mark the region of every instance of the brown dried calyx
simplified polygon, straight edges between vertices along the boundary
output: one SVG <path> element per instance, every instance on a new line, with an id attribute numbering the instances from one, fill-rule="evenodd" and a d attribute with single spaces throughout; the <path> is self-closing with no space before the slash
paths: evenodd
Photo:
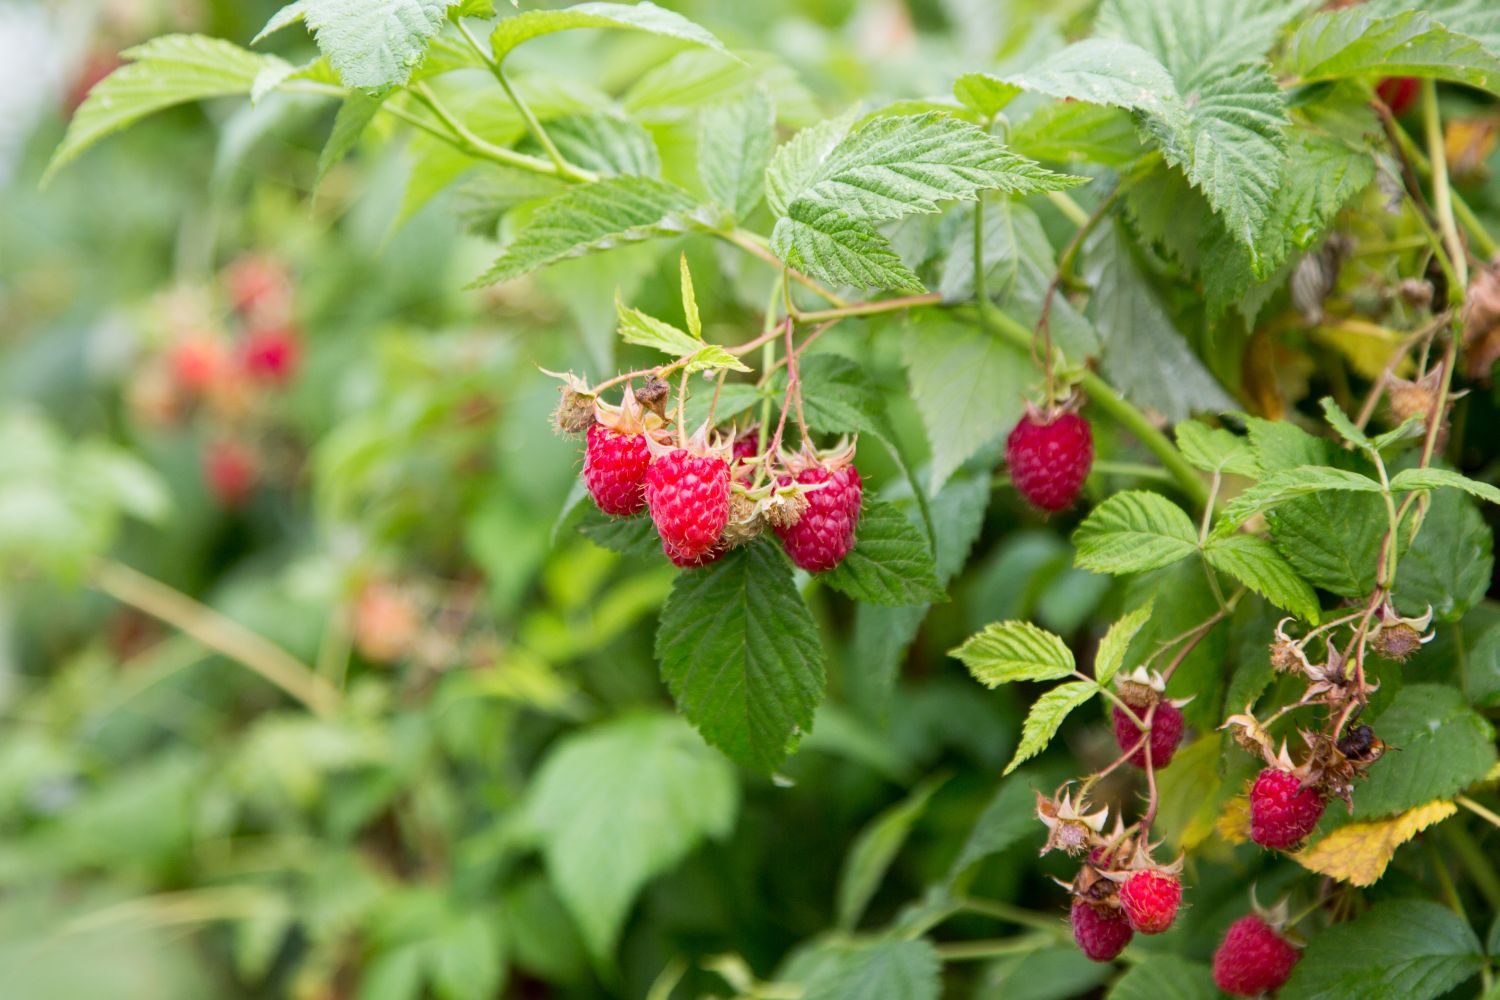
<path id="1" fill-rule="evenodd" d="M 746 544 L 768 529 L 792 527 L 799 521 L 809 505 L 806 495 L 807 487 L 800 484 L 779 485 L 773 481 L 752 489 L 736 483 L 732 488 L 730 498 L 730 515 L 722 536 L 725 545 L 732 547 Z"/>
<path id="2" fill-rule="evenodd" d="M 1479 270 L 1469 285 L 1464 309 L 1462 342 L 1465 372 L 1470 379 L 1488 385 L 1494 363 L 1500 359 L 1500 256 Z"/>
<path id="3" fill-rule="evenodd" d="M 1400 662 L 1406 660 L 1434 637 L 1435 633 L 1426 631 L 1432 622 L 1433 612 L 1431 606 L 1422 616 L 1410 617 L 1401 617 L 1387 600 L 1380 608 L 1375 626 L 1369 634 L 1370 646 L 1383 657 Z"/>
<path id="4" fill-rule="evenodd" d="M 1089 813 L 1083 794 L 1075 802 L 1065 785 L 1049 799 L 1037 792 L 1036 812 L 1039 819 L 1048 828 L 1048 837 L 1040 853 L 1044 855 L 1053 850 L 1060 850 L 1072 857 L 1094 850 L 1103 843 L 1101 835 L 1109 813 L 1108 807 Z"/>
<path id="5" fill-rule="evenodd" d="M 565 434 L 577 434 L 586 431 L 595 421 L 595 405 L 597 397 L 585 381 L 572 373 L 548 373 L 561 379 L 563 383 L 560 387 L 561 399 L 553 414 L 553 424 L 556 431 Z"/>

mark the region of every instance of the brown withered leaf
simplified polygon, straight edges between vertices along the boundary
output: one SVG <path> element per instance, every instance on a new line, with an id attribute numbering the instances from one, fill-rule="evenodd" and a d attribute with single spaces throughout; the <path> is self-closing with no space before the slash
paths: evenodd
<path id="1" fill-rule="evenodd" d="M 1471 282 L 1464 311 L 1463 344 L 1465 372 L 1470 379 L 1488 384 L 1491 370 L 1495 362 L 1500 359 L 1500 260 L 1496 260 L 1478 271 Z"/>

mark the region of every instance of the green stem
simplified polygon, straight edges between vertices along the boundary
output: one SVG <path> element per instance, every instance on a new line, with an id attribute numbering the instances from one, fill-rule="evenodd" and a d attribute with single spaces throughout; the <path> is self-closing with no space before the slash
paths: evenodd
<path id="1" fill-rule="evenodd" d="M 1493 256 L 1500 246 L 1484 227 L 1476 214 L 1461 195 L 1456 191 L 1450 193 L 1456 217 L 1462 222 L 1475 246 L 1485 256 Z M 1398 124 L 1394 124 L 1393 131 L 1402 152 L 1420 174 L 1431 176 L 1431 164 L 1412 137 Z"/>
<path id="2" fill-rule="evenodd" d="M 1437 101 L 1435 82 L 1429 79 L 1422 82 L 1422 95 L 1425 131 L 1432 173 L 1434 209 L 1450 260 L 1455 270 L 1460 288 L 1467 289 L 1468 267 L 1466 250 L 1458 233 L 1454 214 L 1444 140 Z"/>
<path id="3" fill-rule="evenodd" d="M 1056 938 L 1040 935 L 1031 935 L 1016 938 L 949 943 L 935 945 L 935 951 L 944 962 L 975 960 L 981 960 L 1009 955 L 1029 953 L 1054 942 Z"/>
<path id="4" fill-rule="evenodd" d="M 1027 926 L 1048 932 L 1060 937 L 1065 935 L 1066 927 L 1062 920 L 1056 917 L 1015 906 L 1011 904 L 995 900 L 972 898 L 965 898 L 959 901 L 964 910 L 1004 922 L 1021 926 Z"/>
<path id="5" fill-rule="evenodd" d="M 563 176 L 555 166 L 547 161 L 492 144 L 475 134 L 448 111 L 424 83 L 409 88 L 409 94 L 433 112 L 452 134 L 450 142 L 473 155 L 488 159 L 500 164 L 551 176 Z M 412 124 L 443 138 L 447 138 L 399 107 L 388 102 L 383 107 Z"/>
<path id="6" fill-rule="evenodd" d="M 1494 861 L 1479 845 L 1461 823 L 1443 823 L 1438 828 L 1469 873 L 1474 884 L 1492 910 L 1500 909 L 1500 878 L 1497 874 Z"/>
<path id="7" fill-rule="evenodd" d="M 1083 226 L 1088 223 L 1090 216 L 1075 200 L 1062 191 L 1052 191 L 1047 193 L 1048 199 L 1076 226 Z"/>
<path id="8" fill-rule="evenodd" d="M 1160 467 L 1142 463 L 1122 462 L 1106 460 L 1097 460 L 1091 465 L 1090 474 L 1114 475 L 1165 482 L 1174 482 L 1172 475 Z"/>
<path id="9" fill-rule="evenodd" d="M 899 298 L 859 303 L 824 310 L 808 311 L 798 311 L 795 315 L 796 321 L 800 324 L 814 323 L 837 319 L 871 315 L 938 304 L 942 301 L 942 297 L 938 292 Z"/>

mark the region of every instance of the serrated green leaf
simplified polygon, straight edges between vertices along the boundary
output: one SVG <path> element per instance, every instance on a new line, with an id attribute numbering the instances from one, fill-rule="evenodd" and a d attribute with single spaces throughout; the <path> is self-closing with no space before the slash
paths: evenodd
<path id="1" fill-rule="evenodd" d="M 1484 962 L 1480 944 L 1467 923 L 1447 907 L 1432 901 L 1410 899 L 1381 902 L 1351 921 L 1330 927 L 1313 936 L 1287 983 L 1277 992 L 1286 1000 L 1364 1000 L 1372 996 L 1399 996 L 1406 1000 L 1432 1000 L 1477 974 Z"/>
<path id="2" fill-rule="evenodd" d="M 1258 464 L 1263 472 L 1283 471 L 1302 466 L 1330 465 L 1339 451 L 1336 445 L 1324 439 L 1316 437 L 1291 422 L 1248 417 L 1245 421 L 1249 438 Z"/>
<path id="3" fill-rule="evenodd" d="M 987 73 L 974 72 L 961 75 L 955 81 L 952 89 L 954 96 L 960 103 L 987 118 L 992 118 L 1007 106 L 1023 89 Z"/>
<path id="4" fill-rule="evenodd" d="M 527 828 L 537 832 L 550 878 L 596 957 L 609 955 L 634 896 L 647 881 L 677 865 L 702 839 L 727 837 L 733 826 L 739 797 L 733 768 L 702 744 L 688 727 L 672 716 L 649 715 L 623 718 L 572 733 L 554 744 L 530 785 L 524 813 Z"/>
<path id="5" fill-rule="evenodd" d="M 586 496 L 581 502 L 587 505 L 579 519 L 578 530 L 596 544 L 615 552 L 636 558 L 650 558 L 660 555 L 662 551 L 660 538 L 648 516 L 615 517 L 602 513 Z"/>
<path id="6" fill-rule="evenodd" d="M 125 51 L 121 56 L 130 61 L 94 86 L 69 123 L 68 130 L 51 159 L 41 182 L 44 187 L 59 171 L 95 143 L 149 115 L 180 104 L 212 97 L 249 94 L 261 72 L 286 66 L 283 60 L 250 52 L 224 40 L 198 35 L 165 35 Z"/>
<path id="7" fill-rule="evenodd" d="M 299 0 L 277 12 L 256 37 L 256 42 L 300 19 L 314 34 L 319 47 L 347 87 L 376 91 L 405 83 L 422 62 L 429 44 L 446 22 L 448 9 L 457 0 Z"/>
<path id="8" fill-rule="evenodd" d="M 1102 36 L 1124 39 L 1142 47 L 1166 66 L 1184 97 L 1200 79 L 1218 75 L 1246 63 L 1263 61 L 1286 22 L 1311 5 L 1309 0 L 1217 0 L 1213 3 L 1203 3 L 1198 0 L 1105 0 L 1099 11 L 1095 31 Z"/>
<path id="9" fill-rule="evenodd" d="M 1500 504 L 1500 489 L 1490 484 L 1474 480 L 1454 471 L 1435 467 L 1407 469 L 1397 473 L 1391 480 L 1391 490 L 1401 492 L 1450 488 L 1458 489 L 1485 501 Z"/>
<path id="10" fill-rule="evenodd" d="M 992 688 L 1002 683 L 1061 679 L 1072 674 L 1076 666 L 1072 652 L 1059 637 L 1026 621 L 1008 621 L 990 624 L 948 654 L 963 662 L 975 679 Z"/>
<path id="11" fill-rule="evenodd" d="M 804 1000 L 939 1000 L 941 962 L 932 945 L 923 939 L 908 940 L 886 939 L 866 943 L 830 945 L 805 983 Z"/>
<path id="12" fill-rule="evenodd" d="M 1061 685 L 1042 695 L 1033 705 L 1023 726 L 1022 738 L 1015 755 L 1004 771 L 1007 775 L 1021 764 L 1046 748 L 1069 713 L 1093 697 L 1101 688 L 1093 680 L 1080 680 Z"/>
<path id="13" fill-rule="evenodd" d="M 1205 550 L 1205 557 L 1212 567 L 1228 574 L 1273 604 L 1310 623 L 1318 622 L 1320 610 L 1317 598 L 1312 588 L 1294 569 L 1271 542 L 1251 535 L 1237 534 L 1213 539 Z"/>
<path id="14" fill-rule="evenodd" d="M 850 847 L 841 872 L 837 894 L 837 922 L 840 927 L 850 931 L 857 926 L 859 919 L 916 822 L 923 814 L 931 797 L 947 781 L 946 776 L 925 781 L 903 800 L 884 811 L 862 829 Z"/>
<path id="15" fill-rule="evenodd" d="M 1137 965 L 1132 966 L 1115 984 L 1108 994 L 1106 1000 L 1217 1000 L 1221 995 L 1215 984 L 1211 968 L 1206 964 L 1190 961 L 1173 954 L 1153 954 Z"/>
<path id="16" fill-rule="evenodd" d="M 1374 586 L 1377 560 L 1387 524 L 1387 514 L 1381 497 L 1377 494 L 1330 491 L 1293 499 L 1265 513 L 1273 542 L 1297 572 L 1312 585 L 1343 597 L 1355 598 L 1368 595 Z"/>
<path id="17" fill-rule="evenodd" d="M 1227 523 L 1237 525 L 1255 514 L 1269 509 L 1291 499 L 1328 490 L 1380 493 L 1382 487 L 1378 481 L 1356 472 L 1327 466 L 1300 466 L 1268 474 L 1263 480 L 1226 503 L 1224 512 Z"/>
<path id="18" fill-rule="evenodd" d="M 1191 554 L 1197 548 L 1197 531 L 1185 511 L 1159 494 L 1143 491 L 1127 491 L 1112 496 L 1093 510 L 1074 533 L 1072 541 L 1077 551 L 1075 564 L 1081 568 L 1115 575 L 1147 571 L 1168 565 Z"/>
<path id="19" fill-rule="evenodd" d="M 765 186 L 767 205 L 777 217 L 786 216 L 796 195 L 806 188 L 815 173 L 833 150 L 847 135 L 855 120 L 856 112 L 852 109 L 843 115 L 823 121 L 800 131 L 787 142 L 776 149 L 766 169 Z"/>
<path id="20" fill-rule="evenodd" d="M 1028 839 L 1040 839 L 1035 813 L 1036 778 L 1018 777 L 1003 783 L 970 832 L 948 875 L 950 885 L 972 865 L 982 859 L 1001 852 Z"/>
<path id="21" fill-rule="evenodd" d="M 1486 50 L 1477 39 L 1447 29 L 1425 10 L 1411 9 L 1384 18 L 1361 6 L 1320 14 L 1304 22 L 1287 42 L 1285 64 L 1306 82 L 1364 76 L 1380 77 L 1404 75 L 1452 80 L 1500 94 L 1500 57 Z"/>
<path id="22" fill-rule="evenodd" d="M 361 92 L 353 92 L 345 99 L 336 115 L 330 136 L 319 156 L 315 186 L 320 186 L 330 170 L 348 155 L 380 108 L 381 99 L 369 96 Z"/>
<path id="23" fill-rule="evenodd" d="M 1496 763 L 1495 733 L 1491 724 L 1467 705 L 1458 689 L 1438 684 L 1409 684 L 1398 693 L 1390 705 L 1371 725 L 1381 738 L 1400 751 L 1389 752 L 1367 771 L 1354 796 L 1356 820 L 1393 815 L 1436 799 L 1447 799 L 1483 778 Z"/>
<path id="24" fill-rule="evenodd" d="M 1424 0 L 1420 7 L 1436 21 L 1455 33 L 1466 35 L 1477 40 L 1491 53 L 1500 53 L 1500 10 L 1487 0 Z M 1410 0 L 1368 0 L 1365 7 L 1370 13 L 1379 16 L 1392 16 L 1408 12 L 1412 7 Z"/>
<path id="25" fill-rule="evenodd" d="M 891 504 L 867 499 L 856 530 L 856 545 L 838 566 L 818 578 L 857 601 L 890 606 L 911 606 L 946 600 L 946 595 L 936 576 L 932 552 L 918 530 L 900 509 Z"/>
<path id="26" fill-rule="evenodd" d="M 1476 506 L 1457 492 L 1444 490 L 1432 497 L 1416 541 L 1399 556 L 1394 593 L 1395 606 L 1409 614 L 1421 615 L 1431 608 L 1440 621 L 1455 621 L 1483 599 L 1490 583 L 1493 567 L 1493 535 Z"/>
<path id="27" fill-rule="evenodd" d="M 603 249 L 624 241 L 645 239 L 671 228 L 672 216 L 693 208 L 693 200 L 687 193 L 670 184 L 643 177 L 617 177 L 578 186 L 543 204 L 507 245 L 491 268 L 473 284 L 477 287 L 509 280 L 561 259 Z"/>
<path id="28" fill-rule="evenodd" d="M 835 286 L 851 286 L 863 289 L 886 289 L 922 292 L 924 286 L 883 235 L 866 222 L 853 218 L 836 208 L 798 201 L 790 209 L 791 214 L 778 220 L 772 233 L 772 250 L 787 266 Z"/>
<path id="29" fill-rule="evenodd" d="M 705 110 L 699 124 L 697 161 L 698 173 L 710 198 L 730 211 L 735 219 L 747 217 L 761 199 L 774 139 L 774 107 L 767 92 L 762 87 L 754 87 L 735 98 L 721 102 Z"/>
<path id="30" fill-rule="evenodd" d="M 1009 136 L 1012 147 L 1020 154 L 1036 160 L 1067 163 L 1088 162 L 1111 167 L 1122 167 L 1136 162 L 1145 151 L 1132 114 L 1116 108 L 1073 102 L 1058 102 L 1043 105 L 1014 126 Z"/>
<path id="31" fill-rule="evenodd" d="M 941 486 L 960 466 L 985 445 L 1014 425 L 1021 415 L 1024 391 L 1035 373 L 1026 355 L 972 323 L 959 323 L 942 318 L 922 316 L 910 322 L 901 343 L 912 395 L 932 449 L 930 481 L 935 488 Z"/>
<path id="32" fill-rule="evenodd" d="M 706 740 L 746 767 L 772 772 L 795 747 L 801 733 L 809 728 L 824 687 L 824 652 L 816 626 L 793 581 L 790 565 L 778 548 L 763 541 L 732 551 L 706 569 L 680 575 L 662 612 L 655 645 L 662 673 L 682 713 L 698 728 Z"/>
<path id="33" fill-rule="evenodd" d="M 598 112 L 585 114 L 565 114 L 547 121 L 547 133 L 565 159 L 574 165 L 591 171 L 602 177 L 627 176 L 658 177 L 661 169 L 659 153 L 654 140 L 643 126 L 619 115 Z"/>
<path id="34" fill-rule="evenodd" d="M 500 22 L 490 39 L 494 58 L 502 62 L 515 47 L 531 39 L 560 31 L 587 28 L 607 28 L 645 32 L 725 52 L 723 44 L 711 33 L 681 15 L 645 0 L 632 4 L 597 2 L 584 3 L 557 10 L 528 10 Z"/>
<path id="35" fill-rule="evenodd" d="M 1319 401 L 1326 420 L 1334 431 L 1350 444 L 1368 451 L 1372 449 L 1370 439 L 1347 416 L 1332 397 L 1324 397 Z"/>
<path id="36" fill-rule="evenodd" d="M 1154 610 L 1154 599 L 1148 599 L 1144 604 L 1125 615 L 1110 626 L 1100 643 L 1095 658 L 1094 679 L 1101 686 L 1107 686 L 1124 663 L 1126 654 L 1131 642 L 1149 620 Z"/>
<path id="37" fill-rule="evenodd" d="M 617 299 L 616 308 L 619 324 L 618 331 L 621 338 L 627 343 L 658 350 L 674 358 L 696 356 L 705 345 L 701 340 L 670 324 L 625 305 Z M 739 370 L 748 370 L 741 365 Z"/>
<path id="38" fill-rule="evenodd" d="M 1137 45 L 1115 39 L 1092 38 L 1072 44 L 1021 73 L 1010 75 L 1001 82 L 1023 90 L 1050 96 L 1159 115 L 1175 115 L 1181 112 L 1177 89 L 1169 72 L 1155 57 Z"/>
<path id="39" fill-rule="evenodd" d="M 1189 463 L 1200 469 L 1247 476 L 1255 476 L 1259 471 L 1249 440 L 1223 428 L 1211 428 L 1198 421 L 1183 421 L 1176 426 L 1175 435 L 1178 446 Z"/>

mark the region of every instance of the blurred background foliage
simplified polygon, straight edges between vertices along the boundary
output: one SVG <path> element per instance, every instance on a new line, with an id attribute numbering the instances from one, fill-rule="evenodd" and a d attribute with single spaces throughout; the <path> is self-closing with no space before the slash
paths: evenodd
<path id="1" fill-rule="evenodd" d="M 832 656 L 831 695 L 803 749 L 773 782 L 735 770 L 673 716 L 651 655 L 652 626 L 671 576 L 554 529 L 576 479 L 578 449 L 547 431 L 556 388 L 536 368 L 614 371 L 613 298 L 671 319 L 679 250 L 688 253 L 712 322 L 753 335 L 772 275 L 697 238 L 642 245 L 478 294 L 459 290 L 487 264 L 485 203 L 462 184 L 439 193 L 443 151 L 412 138 L 395 155 L 349 159 L 311 192 L 333 107 L 294 96 L 180 108 L 111 140 L 39 193 L 36 182 L 81 90 L 124 47 L 165 31 L 199 31 L 246 43 L 279 5 L 269 0 L 3 1 L 0 20 L 0 566 L 0 979 L 7 995 L 29 998 L 353 997 L 645 996 L 677 962 L 689 970 L 673 996 L 729 992 L 743 968 L 769 978 L 792 948 L 866 909 L 837 892 L 850 845 L 876 816 L 912 834 L 868 906 L 882 920 L 947 874 L 1013 750 L 1021 705 L 1006 693 L 980 693 L 944 651 L 989 620 L 1023 616 L 1077 639 L 1123 604 L 1107 580 L 1072 568 L 1071 517 L 1039 522 L 975 462 L 938 497 L 983 525 L 950 602 L 925 617 L 891 698 L 869 691 L 867 670 L 885 669 L 880 628 L 828 590 L 810 594 Z M 748 3 L 672 3 L 755 59 L 789 129 L 851 104 L 946 92 L 957 69 L 996 67 L 1055 49 L 1089 5 L 1081 0 L 770 0 Z M 689 112 L 722 91 L 724 70 L 651 39 L 570 32 L 515 55 L 522 84 L 566 107 L 621 99 L 646 122 L 667 166 L 692 158 Z M 239 351 L 249 336 L 240 283 L 257 264 L 285 277 L 296 372 L 243 398 L 173 399 L 161 379 L 188 343 Z M 961 995 L 1043 998 L 1087 991 L 1107 974 L 1065 946 L 949 972 Z M 853 321 L 821 348 L 861 358 L 883 385 L 906 454 L 927 453 L 895 338 Z M 973 889 L 1047 910 L 1057 902 L 1030 840 L 983 859 Z M 301 704 L 267 676 L 213 651 L 235 622 L 270 640 L 315 672 Z M 1297 869 L 1265 859 L 1193 871 L 1198 913 L 1233 912 L 1250 864 L 1270 897 Z M 1174 770 L 1163 815 L 1193 813 L 1192 779 L 1217 780 L 1215 744 Z M 1104 727 L 1072 726 L 1068 751 L 1085 762 L 1108 759 Z M 1284 368 L 1307 382 L 1326 353 L 1348 345 L 1306 342 Z M 1184 926 L 1171 946 L 1207 954 L 1223 921 Z M 926 775 L 941 775 L 924 810 L 882 814 Z M 1244 396 L 1240 345 L 1216 352 L 1218 374 Z M 1465 189 L 1480 204 L 1500 198 L 1493 171 L 1476 170 Z M 1268 622 L 1244 621 L 1222 645 L 1259 642 Z M 861 456 L 876 485 L 899 480 L 883 455 Z M 169 628 L 142 611 L 162 602 L 192 629 Z M 1071 770 L 1057 753 L 1032 773 L 1043 784 Z M 272 48 L 305 57 L 311 43 L 289 31 Z M 1119 485 L 1107 472 L 1089 483 L 1096 499 Z M 170 585 L 164 597 L 121 565 Z"/>

